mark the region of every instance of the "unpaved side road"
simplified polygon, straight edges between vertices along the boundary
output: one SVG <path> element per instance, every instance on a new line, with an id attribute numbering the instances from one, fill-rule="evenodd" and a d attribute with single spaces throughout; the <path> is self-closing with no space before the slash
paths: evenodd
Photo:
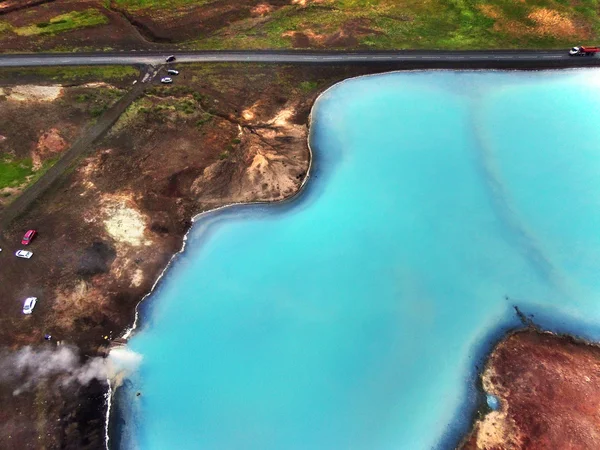
<path id="1" fill-rule="evenodd" d="M 140 71 L 140 77 L 135 85 L 91 126 L 85 129 L 82 134 L 54 165 L 38 180 L 26 190 L 0 213 L 0 245 L 4 244 L 4 230 L 14 219 L 26 210 L 45 192 L 59 180 L 62 175 L 91 148 L 93 143 L 104 135 L 118 119 L 131 103 L 139 97 L 150 83 L 143 83 L 142 79 L 149 79 L 155 70 L 151 65 Z"/>

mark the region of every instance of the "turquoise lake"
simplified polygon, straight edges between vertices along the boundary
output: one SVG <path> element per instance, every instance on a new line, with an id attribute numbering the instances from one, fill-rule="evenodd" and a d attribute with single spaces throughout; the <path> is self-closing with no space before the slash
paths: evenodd
<path id="1" fill-rule="evenodd" d="M 481 394 L 475 390 L 476 368 L 502 333 L 520 325 L 514 305 L 545 328 L 600 340 L 600 70 L 552 72 L 403 72 L 353 79 L 337 85 L 320 97 L 313 111 L 310 139 L 315 158 L 311 177 L 301 195 L 284 204 L 235 207 L 201 217 L 192 228 L 184 253 L 178 256 L 151 297 L 142 305 L 140 329 L 130 341 L 130 348 L 143 356 L 141 367 L 126 383 L 123 441 L 124 448 L 230 450 L 381 450 L 446 448 L 454 446 L 468 428 Z"/>

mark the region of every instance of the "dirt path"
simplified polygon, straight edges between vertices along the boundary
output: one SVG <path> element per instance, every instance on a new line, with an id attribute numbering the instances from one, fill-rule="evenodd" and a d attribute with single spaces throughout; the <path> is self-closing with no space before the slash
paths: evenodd
<path id="1" fill-rule="evenodd" d="M 103 136 L 112 126 L 131 103 L 139 97 L 150 83 L 142 83 L 141 81 L 149 72 L 154 70 L 151 66 L 142 71 L 137 83 L 119 100 L 98 119 L 96 123 L 84 130 L 82 134 L 64 154 L 57 163 L 53 166 L 37 181 L 23 192 L 19 197 L 0 212 L 0 247 L 4 247 L 4 231 L 14 219 L 25 211 L 45 192 L 58 181 L 65 172 L 83 155 L 90 150 L 94 142 Z"/>

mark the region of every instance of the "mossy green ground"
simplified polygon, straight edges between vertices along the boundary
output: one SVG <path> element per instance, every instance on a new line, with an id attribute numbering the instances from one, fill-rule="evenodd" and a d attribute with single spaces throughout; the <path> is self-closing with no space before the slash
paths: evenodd
<path id="1" fill-rule="evenodd" d="M 45 82 L 70 83 L 82 83 L 98 81 L 119 84 L 125 80 L 129 84 L 130 80 L 139 77 L 139 70 L 129 66 L 76 66 L 72 67 L 5 68 L 0 69 L 0 79 L 13 79 L 18 78 L 21 82 L 37 84 L 41 79 Z M 31 158 L 18 159 L 8 154 L 0 156 L 0 190 L 6 188 L 22 188 L 33 183 L 47 171 L 59 159 L 61 155 L 45 160 L 39 169 L 35 171 Z M 112 87 L 100 86 L 88 88 L 72 99 L 84 113 L 95 119 L 100 116 L 124 94 L 125 90 Z"/>
<path id="2" fill-rule="evenodd" d="M 0 33 L 12 32 L 20 36 L 29 36 L 55 34 L 82 28 L 90 27 L 108 23 L 108 18 L 98 10 L 93 8 L 90 8 L 82 11 L 74 11 L 59 15 L 53 17 L 47 21 L 37 22 L 24 26 L 16 27 L 7 22 L 0 22 Z"/>
<path id="3" fill-rule="evenodd" d="M 353 33 L 359 47 L 379 49 L 408 48 L 446 49 L 570 47 L 580 40 L 588 42 L 600 37 L 600 23 L 597 0 L 583 0 L 576 2 L 565 0 L 530 0 L 523 2 L 512 0 L 493 0 L 489 1 L 467 0 L 332 0 L 319 3 L 307 3 L 306 7 L 290 5 L 274 11 L 263 25 L 257 26 L 253 18 L 232 25 L 227 29 L 210 37 L 196 40 L 187 45 L 192 48 L 210 49 L 245 48 L 285 48 L 291 45 L 290 33 L 300 32 L 317 37 L 310 46 L 328 45 L 318 42 L 320 36 L 323 41 L 341 30 L 345 33 Z"/>
<path id="4" fill-rule="evenodd" d="M 125 8 L 129 10 L 134 10 L 147 8 L 158 9 L 167 9 L 190 5 L 200 5 L 210 3 L 212 0 L 114 0 L 114 4 L 121 8 Z"/>
<path id="5" fill-rule="evenodd" d="M 58 66 L 56 67 L 7 68 L 3 68 L 0 72 L 0 77 L 20 77 L 26 80 L 33 79 L 41 79 L 58 83 L 69 82 L 75 82 L 98 81 L 106 82 L 127 81 L 136 79 L 139 75 L 139 70 L 131 66 Z"/>
<path id="6" fill-rule="evenodd" d="M 38 170 L 34 171 L 32 160 L 29 158 L 18 160 L 14 159 L 8 155 L 5 155 L 0 158 L 0 189 L 9 188 L 15 188 L 22 187 L 26 184 L 30 184 L 34 182 L 40 177 L 56 162 L 58 158 L 47 159 Z"/>
<path id="7" fill-rule="evenodd" d="M 197 36 L 186 34 L 183 41 L 174 36 L 173 42 L 183 48 L 196 49 L 226 49 L 289 48 L 293 46 L 336 48 L 411 49 L 558 48 L 583 43 L 591 43 L 600 38 L 599 0 L 305 0 L 290 1 L 288 5 L 270 6 L 265 1 L 262 11 L 247 12 L 253 6 L 240 0 L 231 0 L 229 7 L 220 0 L 99 0 L 86 10 L 62 13 L 43 21 L 35 20 L 36 14 L 31 14 L 32 23 L 15 25 L 7 19 L 0 20 L 0 36 L 40 37 L 67 36 L 69 31 L 103 25 L 108 34 L 113 31 L 109 22 L 109 9 L 124 10 L 155 27 L 159 27 L 164 35 L 176 34 L 178 21 L 189 27 L 198 20 Z M 73 48 L 77 45 L 66 38 L 64 44 L 57 44 L 56 50 L 65 51 Z M 202 20 L 218 23 L 217 29 L 205 34 Z M 304 33 L 309 40 L 299 44 L 293 40 L 293 33 Z M 239 19 L 228 17 L 237 7 L 240 11 Z M 29 9 L 33 12 L 49 4 Z"/>

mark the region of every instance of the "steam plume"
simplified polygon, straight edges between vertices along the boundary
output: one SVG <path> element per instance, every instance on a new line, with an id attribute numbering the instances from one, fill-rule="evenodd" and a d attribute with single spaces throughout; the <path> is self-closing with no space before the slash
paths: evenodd
<path id="1" fill-rule="evenodd" d="M 50 349 L 35 349 L 29 346 L 18 351 L 0 354 L 0 382 L 19 384 L 12 394 L 17 395 L 31 388 L 40 381 L 51 380 L 61 386 L 69 386 L 75 384 L 83 386 L 94 380 L 114 379 L 117 383 L 125 376 L 135 370 L 141 361 L 141 355 L 125 348 L 114 349 L 107 358 L 95 357 L 82 362 L 77 349 L 71 346 L 62 346 Z"/>

